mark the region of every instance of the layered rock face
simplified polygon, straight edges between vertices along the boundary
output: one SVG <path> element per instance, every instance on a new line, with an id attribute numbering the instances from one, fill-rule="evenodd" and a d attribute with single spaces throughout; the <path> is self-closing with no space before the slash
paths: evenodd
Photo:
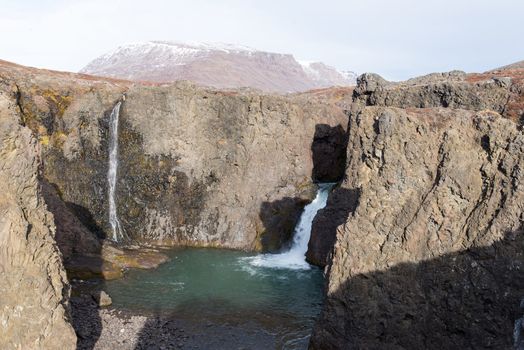
<path id="1" fill-rule="evenodd" d="M 391 84 L 374 75 L 363 75 L 354 94 L 354 104 L 348 127 L 347 163 L 344 180 L 331 196 L 327 208 L 316 217 L 312 235 L 336 241 L 333 250 L 318 258 L 330 264 L 326 303 L 311 340 L 311 349 L 456 349 L 511 348 L 514 322 L 520 316 L 519 305 L 524 293 L 524 278 L 521 272 L 524 267 L 524 136 L 520 122 L 524 112 L 521 76 L 464 75 L 459 72 L 446 75 L 431 76 L 398 84 Z M 329 216 L 332 224 L 325 224 Z"/>
<path id="2" fill-rule="evenodd" d="M 49 199 L 59 197 L 73 217 L 56 216 L 65 224 L 80 221 L 88 231 L 97 233 L 101 237 L 112 234 L 108 220 L 107 172 L 108 166 L 109 116 L 114 104 L 126 94 L 120 113 L 119 140 L 119 162 L 116 191 L 117 213 L 127 235 L 137 241 L 166 245 L 183 244 L 271 250 L 278 249 L 291 234 L 301 209 L 314 194 L 312 183 L 313 160 L 311 155 L 317 124 L 344 134 L 348 119 L 340 108 L 319 101 L 311 102 L 304 96 L 282 97 L 235 91 L 223 92 L 203 89 L 184 83 L 168 86 L 133 85 L 128 82 L 99 80 L 94 78 L 36 71 L 6 65 L 1 72 L 3 78 L 18 87 L 15 95 L 24 122 L 38 138 L 43 150 L 44 175 Z M 101 249 L 89 239 L 68 249 L 85 249 L 87 253 Z M 74 237 L 68 237 L 65 241 L 82 241 L 84 236 L 77 229 Z M 322 180 L 326 173 L 319 164 L 317 179 Z M 327 134 L 322 140 L 328 142 L 336 134 Z M 31 80 L 24 78 L 28 74 L 33 75 Z"/>
<path id="3" fill-rule="evenodd" d="M 52 215 L 47 209 L 39 183 L 41 162 L 40 155 L 40 146 L 29 129 L 21 126 L 18 107 L 11 97 L 11 86 L 2 81 L 0 95 L 0 294 L 0 349 L 76 349 L 76 337 L 68 319 L 68 294 L 67 281 L 60 254 L 55 243 L 55 228 Z"/>

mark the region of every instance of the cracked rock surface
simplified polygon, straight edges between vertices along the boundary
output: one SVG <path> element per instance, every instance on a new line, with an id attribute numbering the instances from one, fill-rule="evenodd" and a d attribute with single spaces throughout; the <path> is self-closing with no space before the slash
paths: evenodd
<path id="1" fill-rule="evenodd" d="M 388 83 L 375 76 L 363 76 L 356 90 L 348 128 L 347 162 L 344 180 L 331 196 L 339 199 L 330 201 L 314 222 L 322 224 L 324 215 L 338 212 L 339 227 L 329 228 L 336 237 L 328 272 L 327 300 L 311 340 L 311 349 L 380 349 L 465 349 L 512 348 L 514 321 L 520 316 L 519 303 L 524 294 L 524 171 L 524 133 L 517 117 L 524 115 L 523 107 L 516 102 L 505 108 L 506 101 L 522 101 L 521 75 L 508 79 L 485 77 L 479 82 L 470 82 L 481 78 L 454 73 L 397 84 Z M 320 236 L 330 225 L 314 225 L 313 232 Z"/>
<path id="2" fill-rule="evenodd" d="M 60 254 L 54 239 L 55 231 L 52 214 L 48 211 L 39 185 L 40 169 L 40 147 L 30 130 L 21 126 L 17 106 L 4 92 L 0 90 L 0 290 L 0 349 L 76 349 L 76 336 L 69 322 L 68 285 Z"/>

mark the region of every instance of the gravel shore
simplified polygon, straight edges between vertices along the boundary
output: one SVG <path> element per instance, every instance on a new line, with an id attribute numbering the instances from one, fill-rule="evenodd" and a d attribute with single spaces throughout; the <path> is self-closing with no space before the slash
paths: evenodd
<path id="1" fill-rule="evenodd" d="M 214 349 L 218 350 L 243 349 L 278 349 L 283 347 L 276 342 L 275 335 L 260 330 L 258 326 L 249 322 L 233 324 L 212 322 L 204 320 L 198 322 L 178 319 L 172 314 L 139 314 L 126 310 L 121 310 L 114 308 L 100 308 L 90 294 L 71 298 L 74 327 L 78 337 L 78 350 L 146 350 L 183 349 Z"/>
<path id="2" fill-rule="evenodd" d="M 120 349 L 124 350 L 159 349 L 180 349 L 193 347 L 185 347 L 188 336 L 184 335 L 184 330 L 177 327 L 177 321 L 159 317 L 134 314 L 130 312 L 111 308 L 99 308 L 96 302 L 89 296 L 71 298 L 74 326 L 78 339 L 77 350 L 107 350 Z"/>

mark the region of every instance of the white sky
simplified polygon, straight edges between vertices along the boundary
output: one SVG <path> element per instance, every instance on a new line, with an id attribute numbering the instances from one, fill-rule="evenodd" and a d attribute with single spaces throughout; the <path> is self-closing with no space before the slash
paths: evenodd
<path id="1" fill-rule="evenodd" d="M 321 61 L 344 70 L 351 70 L 361 73 L 368 71 L 376 72 L 389 79 L 398 80 L 432 72 L 459 69 L 467 71 L 483 71 L 524 59 L 524 0 L 311 0 L 220 0 L 195 0 L 189 1 L 145 0 L 0 0 L 0 58 L 26 65 L 59 70 L 78 71 L 92 59 L 125 43 L 152 40 L 164 40 L 225 42 L 245 45 L 262 50 L 294 54 L 297 59 Z"/>

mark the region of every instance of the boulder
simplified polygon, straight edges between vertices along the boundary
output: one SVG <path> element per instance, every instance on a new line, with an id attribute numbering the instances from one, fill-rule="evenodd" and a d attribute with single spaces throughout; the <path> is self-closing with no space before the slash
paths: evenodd
<path id="1" fill-rule="evenodd" d="M 109 306 L 112 304 L 112 300 L 111 297 L 104 291 L 102 290 L 98 292 L 92 294 L 93 298 L 99 307 L 104 307 Z"/>

